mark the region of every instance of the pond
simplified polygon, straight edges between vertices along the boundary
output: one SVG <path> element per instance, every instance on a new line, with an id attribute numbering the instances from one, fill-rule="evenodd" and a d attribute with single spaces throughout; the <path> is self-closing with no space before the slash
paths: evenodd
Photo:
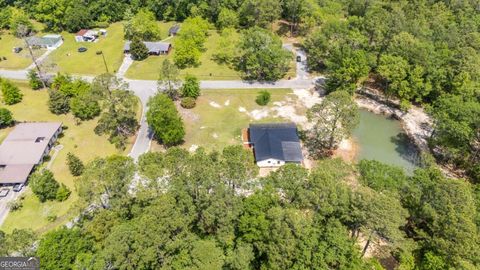
<path id="1" fill-rule="evenodd" d="M 418 152 L 416 148 L 411 142 L 403 130 L 399 121 L 390 117 L 373 113 L 366 110 L 360 110 L 360 123 L 352 135 L 358 148 L 358 152 L 356 156 L 357 160 L 367 159 L 380 161 L 387 164 L 398 166 L 404 168 L 407 173 L 411 174 L 416 167 L 418 159 Z"/>

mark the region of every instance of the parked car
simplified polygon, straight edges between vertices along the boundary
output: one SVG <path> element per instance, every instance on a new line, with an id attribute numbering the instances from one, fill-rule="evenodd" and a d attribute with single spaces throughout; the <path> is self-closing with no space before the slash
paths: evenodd
<path id="1" fill-rule="evenodd" d="M 298 55 L 296 58 L 297 63 L 298 62 L 301 62 L 302 60 L 301 56 Z"/>
<path id="2" fill-rule="evenodd" d="M 13 50 L 13 52 L 18 54 L 19 53 L 24 49 L 20 47 L 14 47 Z"/>
<path id="3" fill-rule="evenodd" d="M 87 51 L 87 48 L 83 47 L 79 47 L 81 48 L 78 48 L 78 52 L 82 53 Z"/>
<path id="4" fill-rule="evenodd" d="M 7 196 L 10 190 L 7 188 L 3 188 L 1 189 L 0 190 L 0 198 L 5 197 Z"/>
<path id="5" fill-rule="evenodd" d="M 24 186 L 23 184 L 15 184 L 13 187 L 13 191 L 16 192 L 17 192 L 21 191 Z"/>

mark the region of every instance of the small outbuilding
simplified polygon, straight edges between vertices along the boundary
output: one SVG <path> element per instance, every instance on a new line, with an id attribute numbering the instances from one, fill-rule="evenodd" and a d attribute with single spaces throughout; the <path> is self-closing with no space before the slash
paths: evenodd
<path id="1" fill-rule="evenodd" d="M 51 49 L 55 49 L 59 47 L 63 44 L 63 38 L 61 35 L 55 34 L 48 34 L 50 35 L 45 35 L 42 37 L 33 36 L 28 38 L 27 41 L 30 47 L 37 47 Z"/>
<path id="2" fill-rule="evenodd" d="M 248 131 L 248 143 L 253 150 L 256 163 L 259 167 L 279 167 L 287 163 L 291 163 L 302 164 L 303 160 L 303 155 L 296 125 L 293 123 L 267 123 L 265 124 L 250 124 Z"/>
<path id="3" fill-rule="evenodd" d="M 147 48 L 149 52 L 150 55 L 167 55 L 170 51 L 172 47 L 171 43 L 163 42 L 143 42 Z M 130 47 L 131 41 L 127 41 L 124 46 L 124 53 L 129 53 L 130 51 Z"/>
<path id="4" fill-rule="evenodd" d="M 85 29 L 82 29 L 76 33 L 75 38 L 76 42 L 94 42 L 98 39 L 99 35 L 99 32 L 97 31 Z"/>
<path id="5" fill-rule="evenodd" d="M 169 36 L 175 36 L 179 33 L 180 29 L 180 25 L 178 24 L 173 25 L 171 28 L 170 26 L 169 32 Z"/>

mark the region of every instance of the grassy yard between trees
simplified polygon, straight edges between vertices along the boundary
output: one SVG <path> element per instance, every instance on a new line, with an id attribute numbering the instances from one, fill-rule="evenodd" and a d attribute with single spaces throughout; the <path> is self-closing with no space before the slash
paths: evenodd
<path id="1" fill-rule="evenodd" d="M 63 136 L 59 139 L 58 143 L 63 145 L 63 149 L 59 151 L 57 157 L 53 160 L 51 168 L 57 181 L 68 186 L 72 193 L 68 200 L 61 202 L 53 201 L 42 203 L 27 189 L 22 209 L 14 212 L 10 212 L 6 220 L 0 229 L 10 233 L 15 228 L 19 229 L 28 228 L 41 232 L 64 223 L 68 222 L 74 213 L 69 212 L 77 199 L 74 186 L 74 178 L 70 173 L 66 161 L 67 152 L 71 152 L 76 155 L 85 163 L 97 157 L 103 157 L 114 154 L 127 154 L 132 145 L 134 138 L 130 139 L 126 151 L 119 151 L 113 145 L 109 143 L 106 137 L 96 135 L 93 130 L 96 125 L 97 120 L 86 121 L 76 126 L 74 118 L 71 114 L 63 115 L 55 115 L 49 112 L 47 104 L 48 98 L 47 91 L 32 91 L 26 82 L 16 82 L 24 95 L 22 102 L 12 106 L 5 106 L 13 112 L 14 118 L 18 121 L 58 121 L 63 123 L 64 127 Z M 9 128 L 0 130 L 0 139 L 4 139 L 13 128 Z M 47 219 L 48 216 L 58 216 L 57 221 L 51 223 Z M 44 166 L 49 163 L 45 162 Z"/>
<path id="2" fill-rule="evenodd" d="M 23 40 L 16 37 L 8 32 L 0 32 L 0 59 L 1 57 L 0 65 L 0 69 L 24 69 L 28 67 L 32 62 L 29 52 L 25 47 L 25 44 Z M 46 49 L 36 49 L 38 50 L 33 50 L 34 54 L 38 57 L 45 53 Z M 24 48 L 20 53 L 14 53 L 13 50 L 14 47 L 20 47 Z M 2 60 L 4 56 L 7 60 Z"/>
<path id="3" fill-rule="evenodd" d="M 220 150 L 229 145 L 241 145 L 241 129 L 248 127 L 249 123 L 254 122 L 274 122 L 291 121 L 278 116 L 272 108 L 279 108 L 276 102 L 289 103 L 296 103 L 297 98 L 290 89 L 272 89 L 268 90 L 271 94 L 271 102 L 266 106 L 260 106 L 256 104 L 255 99 L 261 89 L 223 89 L 221 90 L 202 90 L 202 95 L 198 98 L 196 107 L 190 110 L 184 109 L 179 107 L 186 129 L 185 141 L 183 147 L 189 150 L 194 145 L 203 147 L 209 150 Z M 152 152 L 162 148 L 155 141 L 152 145 Z"/>
<path id="4" fill-rule="evenodd" d="M 199 66 L 180 70 L 180 75 L 183 76 L 187 74 L 193 75 L 197 77 L 201 80 L 240 80 L 240 73 L 225 64 L 219 64 L 213 60 L 213 56 L 220 48 L 218 46 L 220 35 L 217 31 L 211 30 L 205 44 L 205 51 L 201 53 L 200 60 L 201 64 Z M 173 62 L 173 56 L 175 52 L 175 42 L 176 38 L 172 38 L 168 42 L 172 42 L 173 48 L 168 56 L 150 56 L 146 59 L 142 61 L 135 61 L 126 73 L 126 77 L 133 79 L 152 80 L 158 80 L 159 72 L 163 61 L 167 58 Z M 295 69 L 296 65 L 292 58 L 290 69 L 284 78 L 295 77 L 296 72 Z M 162 37 L 164 36 L 162 30 Z"/>
<path id="5" fill-rule="evenodd" d="M 120 66 L 123 60 L 123 51 L 124 43 L 123 24 L 119 22 L 110 25 L 107 29 L 107 36 L 99 38 L 98 42 L 75 42 L 75 33 L 61 32 L 64 39 L 64 44 L 54 51 L 43 63 L 49 72 L 60 72 L 72 74 L 79 74 L 98 75 L 106 72 L 104 63 L 101 55 L 96 54 L 97 50 L 103 52 L 108 66 L 109 72 L 116 72 Z M 86 52 L 80 53 L 76 50 L 82 46 L 88 49 Z"/>

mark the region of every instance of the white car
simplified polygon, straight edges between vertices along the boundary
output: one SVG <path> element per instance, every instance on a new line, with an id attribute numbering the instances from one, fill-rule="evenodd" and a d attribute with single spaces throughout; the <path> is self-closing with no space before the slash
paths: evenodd
<path id="1" fill-rule="evenodd" d="M 0 198 L 5 197 L 7 196 L 10 190 L 6 188 L 2 188 L 1 190 L 0 188 Z"/>

